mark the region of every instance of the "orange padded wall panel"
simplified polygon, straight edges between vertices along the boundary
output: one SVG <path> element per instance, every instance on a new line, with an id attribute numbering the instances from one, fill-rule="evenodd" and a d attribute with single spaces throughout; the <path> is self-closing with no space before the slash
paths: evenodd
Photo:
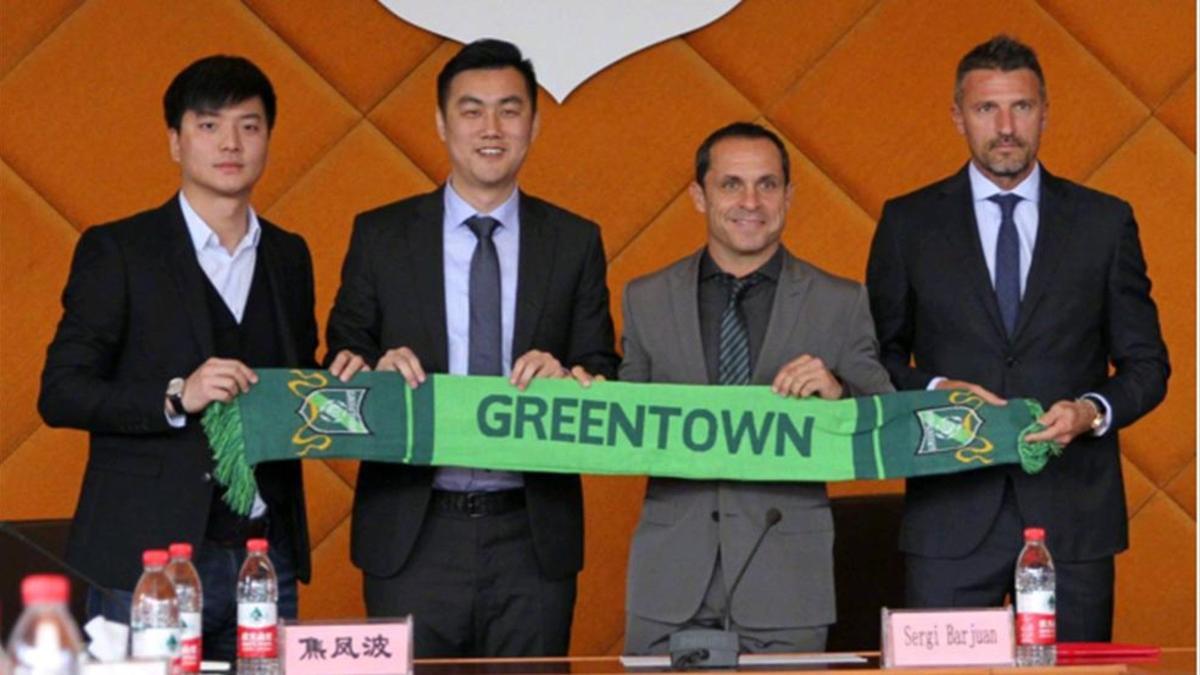
<path id="1" fill-rule="evenodd" d="M 839 274 L 861 279 L 870 238 L 883 200 L 957 170 L 965 160 L 965 147 L 949 122 L 954 63 L 967 48 L 998 32 L 1010 32 L 1039 49 L 1053 104 L 1042 156 L 1052 172 L 1122 196 L 1134 204 L 1174 367 L 1169 396 L 1160 408 L 1122 434 L 1132 548 L 1118 558 L 1117 640 L 1192 646 L 1195 632 L 1195 4 L 1187 0 L 954 2 L 947 0 L 747 0 L 711 26 L 630 55 L 585 83 L 561 105 L 542 94 L 543 126 L 523 176 L 523 187 L 601 222 L 609 260 L 614 313 L 625 282 L 694 250 L 704 239 L 703 223 L 685 195 L 694 148 L 707 132 L 734 119 L 758 120 L 787 139 L 798 190 L 785 239 L 791 250 Z M 85 434 L 45 428 L 35 412 L 37 377 L 60 310 L 58 301 L 74 243 L 81 229 L 162 202 L 178 184 L 158 106 L 169 77 L 195 58 L 215 52 L 247 54 L 276 82 L 280 112 L 267 173 L 255 195 L 258 210 L 308 238 L 316 263 L 318 318 L 325 322 L 354 212 L 430 188 L 443 179 L 448 165 L 433 127 L 434 77 L 457 45 L 398 20 L 373 0 L 215 0 L 169 4 L 151 0 L 0 0 L 0 480 L 0 519 L 68 517 L 73 510 L 86 453 Z M 625 563 L 644 484 L 640 478 L 587 478 L 587 567 L 582 574 L 573 652 L 610 654 L 621 649 Z M 315 564 L 314 584 L 301 590 L 303 616 L 361 615 L 360 579 L 347 556 L 355 465 L 330 461 L 305 466 Z M 901 483 L 835 484 L 834 494 L 900 492 Z"/>

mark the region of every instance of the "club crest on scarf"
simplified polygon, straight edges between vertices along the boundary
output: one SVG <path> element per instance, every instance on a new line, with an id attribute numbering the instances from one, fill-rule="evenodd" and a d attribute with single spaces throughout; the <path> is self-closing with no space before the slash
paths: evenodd
<path id="1" fill-rule="evenodd" d="M 327 387 L 328 379 L 323 373 L 293 370 L 294 379 L 288 382 L 288 389 L 302 400 L 296 412 L 303 422 L 293 435 L 291 441 L 293 445 L 298 446 L 297 456 L 304 457 L 310 452 L 327 450 L 330 446 L 334 435 L 370 435 L 371 431 L 367 425 L 361 409 L 369 389 L 360 387 Z"/>
<path id="2" fill-rule="evenodd" d="M 977 461 L 987 465 L 993 462 L 987 455 L 993 450 L 993 444 L 979 434 L 985 422 L 976 411 L 985 402 L 977 396 L 966 392 L 954 391 L 949 398 L 951 405 L 919 410 L 915 414 L 920 424 L 922 435 L 916 451 L 916 456 L 954 452 L 957 460 L 964 463 Z"/>

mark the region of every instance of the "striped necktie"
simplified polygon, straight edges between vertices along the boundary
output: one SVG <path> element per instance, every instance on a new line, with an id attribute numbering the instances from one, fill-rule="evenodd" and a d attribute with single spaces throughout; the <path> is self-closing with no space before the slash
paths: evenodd
<path id="1" fill-rule="evenodd" d="M 748 331 L 746 322 L 740 305 L 745 293 L 763 278 L 758 272 L 739 279 L 727 274 L 722 276 L 729 290 L 727 303 L 720 317 L 720 325 L 718 359 L 718 383 L 724 385 L 740 385 L 750 383 L 751 363 Z"/>

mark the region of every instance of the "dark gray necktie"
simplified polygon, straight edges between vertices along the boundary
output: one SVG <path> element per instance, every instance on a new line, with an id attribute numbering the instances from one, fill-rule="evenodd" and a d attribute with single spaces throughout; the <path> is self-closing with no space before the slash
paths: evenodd
<path id="1" fill-rule="evenodd" d="M 1014 194 L 996 194 L 987 199 L 999 205 L 1001 210 L 1001 223 L 995 251 L 995 291 L 1002 319 L 1008 336 L 1012 336 L 1015 330 L 1020 304 L 1020 254 L 1019 239 L 1014 217 L 1015 207 L 1022 198 Z"/>
<path id="2" fill-rule="evenodd" d="M 723 278 L 728 288 L 728 300 L 720 318 L 720 326 L 718 354 L 718 383 L 724 385 L 735 385 L 748 384 L 750 380 L 751 366 L 748 330 L 740 304 L 747 290 L 761 280 L 761 275 L 755 273 L 740 279 L 727 274 Z"/>
<path id="3" fill-rule="evenodd" d="M 465 222 L 479 240 L 471 257 L 469 279 L 469 351 L 468 374 L 479 375 L 502 375 L 502 348 L 500 270 L 497 250 L 491 235 L 500 224 L 496 219 L 484 216 L 473 216 Z"/>

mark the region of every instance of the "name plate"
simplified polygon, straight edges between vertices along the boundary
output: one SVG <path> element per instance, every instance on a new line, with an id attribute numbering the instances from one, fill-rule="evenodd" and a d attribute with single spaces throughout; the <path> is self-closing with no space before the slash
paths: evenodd
<path id="1" fill-rule="evenodd" d="M 378 675 L 389 674 L 412 675 L 412 616 L 407 616 L 401 619 L 372 619 L 364 621 L 290 621 L 280 624 L 280 661 L 285 675 Z"/>
<path id="2" fill-rule="evenodd" d="M 881 642 L 884 667 L 984 666 L 1010 666 L 1014 664 L 1013 609 L 1009 608 L 902 610 L 881 609 Z"/>

